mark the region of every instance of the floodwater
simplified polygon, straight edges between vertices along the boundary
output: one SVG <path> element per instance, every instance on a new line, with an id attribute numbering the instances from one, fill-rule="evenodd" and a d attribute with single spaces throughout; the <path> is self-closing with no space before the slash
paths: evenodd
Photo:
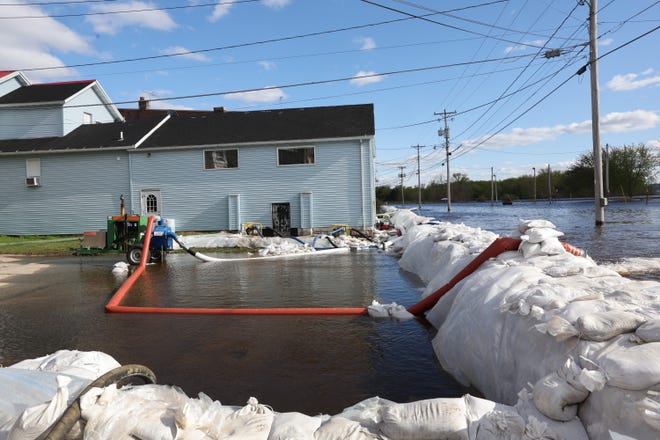
<path id="1" fill-rule="evenodd" d="M 0 360 L 4 365 L 54 352 L 58 349 L 99 350 L 110 354 L 123 364 L 136 363 L 148 366 L 156 373 L 159 383 L 177 384 L 191 397 L 202 391 L 225 404 L 244 405 L 251 395 L 280 412 L 291 411 L 334 414 L 366 398 L 376 395 L 400 402 L 436 397 L 456 397 L 468 392 L 440 368 L 429 342 L 433 330 L 416 320 L 401 322 L 374 319 L 364 316 L 237 316 L 106 314 L 103 308 L 121 282 L 110 273 L 118 257 L 98 257 L 40 258 L 35 260 L 55 265 L 35 275 L 14 278 L 15 285 L 0 292 Z M 203 263 L 186 254 L 169 255 L 165 264 L 149 266 L 122 304 L 140 306 L 197 307 L 361 307 L 371 304 L 372 299 L 409 305 L 419 300 L 419 284 L 416 278 L 399 270 L 397 260 L 377 251 L 362 251 L 353 253 L 248 262 Z"/>
<path id="2" fill-rule="evenodd" d="M 11 286 L 0 291 L 0 362 L 5 366 L 24 359 L 42 356 L 60 349 L 99 350 L 114 356 L 120 363 L 140 363 L 154 370 L 160 383 L 178 385 L 191 397 L 202 391 L 226 405 L 243 405 L 251 395 L 280 412 L 293 411 L 334 414 L 370 396 L 379 396 L 400 402 L 436 397 L 455 397 L 474 390 L 464 389 L 440 368 L 429 343 L 434 331 L 419 320 L 400 322 L 357 316 L 238 316 L 107 314 L 103 308 L 123 280 L 111 274 L 112 265 L 120 258 L 116 256 L 24 259 L 28 261 L 53 265 L 33 275 L 13 277 Z M 415 304 L 422 286 L 416 277 L 399 269 L 397 260 L 377 251 L 363 251 L 343 254 L 245 262 L 203 263 L 186 254 L 169 255 L 165 264 L 149 266 L 123 304 L 137 306 L 196 307 L 363 307 L 375 299 L 384 303 Z M 595 228 L 592 201 L 543 202 L 507 206 L 484 203 L 454 204 L 449 214 L 445 205 L 422 206 L 421 214 L 505 234 L 516 227 L 519 219 L 547 218 L 566 234 L 565 241 L 587 250 L 596 261 L 605 262 L 634 257 L 658 259 L 660 238 L 660 201 L 612 204 L 606 210 L 604 227 Z M 646 274 L 646 278 L 660 280 L 657 274 Z"/>

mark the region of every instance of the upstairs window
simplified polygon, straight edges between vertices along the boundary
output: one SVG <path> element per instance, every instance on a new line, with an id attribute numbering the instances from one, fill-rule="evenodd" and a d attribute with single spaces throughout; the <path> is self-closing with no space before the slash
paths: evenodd
<path id="1" fill-rule="evenodd" d="M 26 159 L 26 185 L 29 187 L 37 187 L 41 186 L 41 173 L 40 158 L 33 158 L 31 159 Z"/>
<path id="2" fill-rule="evenodd" d="M 238 168 L 238 149 L 223 149 L 219 150 L 208 150 L 204 151 L 204 168 L 207 170 L 217 169 Z"/>
<path id="3" fill-rule="evenodd" d="M 93 122 L 93 118 L 92 114 L 87 112 L 83 112 L 83 124 L 92 124 Z"/>
<path id="4" fill-rule="evenodd" d="M 297 147 L 295 148 L 278 148 L 278 166 L 301 165 L 311 165 L 315 164 L 315 147 Z"/>

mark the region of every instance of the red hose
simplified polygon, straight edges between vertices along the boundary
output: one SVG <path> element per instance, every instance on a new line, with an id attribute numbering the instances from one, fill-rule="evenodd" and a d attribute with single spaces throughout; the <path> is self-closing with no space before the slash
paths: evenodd
<path id="1" fill-rule="evenodd" d="M 466 266 L 446 284 L 422 300 L 407 309 L 409 313 L 419 316 L 434 306 L 441 297 L 455 286 L 456 284 L 479 268 L 484 262 L 506 251 L 517 250 L 521 242 L 521 239 L 505 238 L 497 238 L 494 242 Z"/>

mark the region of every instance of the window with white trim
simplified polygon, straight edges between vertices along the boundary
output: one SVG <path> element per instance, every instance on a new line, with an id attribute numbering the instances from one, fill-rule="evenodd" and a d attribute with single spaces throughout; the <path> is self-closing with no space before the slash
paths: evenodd
<path id="1" fill-rule="evenodd" d="M 207 170 L 217 169 L 238 168 L 238 149 L 219 149 L 215 150 L 204 150 L 204 168 Z"/>
<path id="2" fill-rule="evenodd" d="M 315 165 L 315 147 L 282 147 L 278 148 L 278 166 L 301 165 Z"/>
<path id="3" fill-rule="evenodd" d="M 93 118 L 92 114 L 87 112 L 83 112 L 83 124 L 92 124 L 93 122 Z"/>
<path id="4" fill-rule="evenodd" d="M 29 187 L 37 187 L 41 186 L 41 173 L 40 158 L 32 158 L 30 159 L 26 159 L 26 185 Z"/>

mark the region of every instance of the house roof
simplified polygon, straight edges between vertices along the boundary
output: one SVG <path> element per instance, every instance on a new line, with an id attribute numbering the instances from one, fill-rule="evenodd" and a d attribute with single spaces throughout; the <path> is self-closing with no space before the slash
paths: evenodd
<path id="1" fill-rule="evenodd" d="M 64 137 L 56 137 L 0 140 L 0 153 L 34 153 L 113 149 L 119 148 L 124 149 L 132 148 L 162 121 L 161 117 L 147 120 L 82 125 Z"/>
<path id="2" fill-rule="evenodd" d="M 261 142 L 284 141 L 372 136 L 375 132 L 373 103 L 356 105 L 298 108 L 240 112 L 229 111 L 225 112 L 208 112 L 197 115 L 173 116 L 151 136 L 145 141 L 141 148 L 154 148 L 192 146 L 235 143 L 235 144 Z"/>
<path id="3" fill-rule="evenodd" d="M 203 112 L 198 115 L 177 115 L 172 112 L 164 117 L 117 122 L 82 125 L 64 137 L 0 140 L 0 153 L 11 154 L 119 148 L 157 148 L 190 147 L 227 144 L 239 144 L 260 142 L 301 141 L 313 139 L 351 138 L 375 135 L 373 104 L 340 106 L 300 108 L 242 112 Z M 144 139 L 155 128 L 154 132 Z"/>
<path id="4" fill-rule="evenodd" d="M 79 92 L 96 81 L 94 80 L 85 80 L 79 81 L 40 84 L 23 86 L 5 95 L 0 97 L 0 105 L 7 104 L 29 104 L 47 102 L 62 102 Z"/>

